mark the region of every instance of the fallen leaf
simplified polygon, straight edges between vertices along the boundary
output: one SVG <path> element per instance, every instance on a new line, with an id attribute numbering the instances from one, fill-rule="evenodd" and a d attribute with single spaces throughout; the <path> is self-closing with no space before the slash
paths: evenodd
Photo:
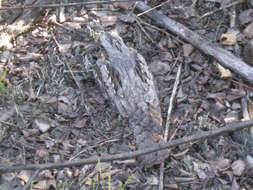
<path id="1" fill-rule="evenodd" d="M 246 166 L 245 162 L 241 160 L 236 160 L 238 161 L 233 162 L 231 166 L 232 170 L 234 175 L 239 176 L 241 176 L 243 172 L 244 171 Z"/>
<path id="2" fill-rule="evenodd" d="M 217 172 L 220 172 L 226 170 L 230 167 L 230 160 L 225 158 L 219 158 L 219 159 L 213 162 L 211 162 L 212 167 L 214 167 Z"/>
<path id="3" fill-rule="evenodd" d="M 221 78 L 224 79 L 231 78 L 232 76 L 232 74 L 230 70 L 225 68 L 219 64 L 217 64 L 217 67 L 219 71 L 220 75 Z"/>
<path id="4" fill-rule="evenodd" d="M 29 179 L 31 176 L 31 171 L 24 170 L 20 172 L 17 177 L 26 183 L 27 183 Z"/>
<path id="5" fill-rule="evenodd" d="M 92 180 L 89 176 L 85 182 L 85 184 L 89 186 L 92 185 L 93 180 Z"/>
<path id="6" fill-rule="evenodd" d="M 247 164 L 247 165 L 249 168 L 253 168 L 253 157 L 249 155 L 248 154 L 246 158 Z"/>
<path id="7" fill-rule="evenodd" d="M 202 180 L 207 179 L 209 176 L 211 172 L 212 174 L 212 169 L 210 165 L 206 163 L 198 162 L 193 162 L 193 170 L 197 173 L 198 177 Z"/>
<path id="8" fill-rule="evenodd" d="M 135 2 L 116 2 L 112 4 L 114 5 L 113 6 L 117 8 L 120 8 L 126 10 L 130 9 L 134 3 Z"/>
<path id="9" fill-rule="evenodd" d="M 224 104 L 225 98 L 226 98 L 226 94 L 224 93 L 211 93 L 207 95 L 207 98 L 210 99 L 214 99 L 222 104 Z"/>
<path id="10" fill-rule="evenodd" d="M 43 190 L 48 189 L 49 189 L 49 187 L 53 188 L 52 187 L 56 189 L 56 181 L 52 179 L 49 180 L 41 180 L 35 183 L 34 182 L 33 189 Z"/>
<path id="11" fill-rule="evenodd" d="M 64 170 L 66 174 L 68 177 L 69 178 L 71 179 L 73 175 L 73 172 L 69 169 L 71 168 L 65 168 Z"/>
<path id="12" fill-rule="evenodd" d="M 44 119 L 35 119 L 34 122 L 35 127 L 36 127 L 43 133 L 47 132 L 50 128 L 51 127 L 49 121 Z"/>
<path id="13" fill-rule="evenodd" d="M 49 152 L 45 150 L 36 150 L 36 151 L 35 155 L 41 158 L 43 158 L 49 155 Z"/>
<path id="14" fill-rule="evenodd" d="M 86 118 L 77 118 L 74 123 L 73 126 L 77 128 L 81 128 L 85 127 L 85 125 L 88 119 Z"/>
<path id="15" fill-rule="evenodd" d="M 194 48 L 191 44 L 184 44 L 183 47 L 183 55 L 186 57 L 191 56 L 189 55 L 193 52 Z"/>
<path id="16" fill-rule="evenodd" d="M 243 30 L 243 34 L 249 39 L 252 39 L 253 37 L 253 22 L 252 22 Z"/>
<path id="17" fill-rule="evenodd" d="M 233 34 L 229 33 L 226 33 L 222 34 L 220 38 L 222 46 L 223 45 L 235 45 L 237 43 L 236 36 Z"/>
<path id="18" fill-rule="evenodd" d="M 239 14 L 239 21 L 242 23 L 240 24 L 245 24 L 250 22 L 253 21 L 253 9 L 248 9 L 244 11 Z"/>

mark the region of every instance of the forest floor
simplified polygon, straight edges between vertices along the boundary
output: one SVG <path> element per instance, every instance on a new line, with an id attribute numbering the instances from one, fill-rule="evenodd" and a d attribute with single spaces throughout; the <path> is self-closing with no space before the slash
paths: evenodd
<path id="1" fill-rule="evenodd" d="M 173 140 L 205 131 L 214 130 L 224 126 L 228 123 L 253 119 L 253 86 L 238 74 L 222 67 L 216 59 L 204 53 L 179 37 L 162 28 L 136 10 L 133 2 L 126 3 L 102 4 L 92 4 L 84 6 L 67 6 L 63 8 L 18 9 L 0 12 L 1 20 L 1 36 L 6 35 L 6 41 L 1 40 L 0 63 L 0 168 L 15 165 L 58 163 L 105 156 L 120 152 L 130 152 L 136 149 L 132 133 L 128 126 L 126 119 L 122 117 L 101 90 L 93 74 L 94 66 L 100 57 L 100 46 L 96 36 L 100 31 L 117 31 L 127 45 L 137 50 L 145 59 L 154 77 L 164 121 L 166 121 L 169 102 L 179 65 L 183 66 L 170 120 L 169 139 Z M 170 156 L 165 160 L 164 177 L 164 189 L 234 189 L 253 189 L 253 143 L 251 131 L 246 129 L 241 131 L 178 146 L 170 150 Z M 216 0 L 195 1 L 187 0 L 156 1 L 150 0 L 146 3 L 152 7 L 160 5 L 156 10 L 178 22 L 215 44 L 219 45 L 249 64 L 253 64 L 253 18 L 252 1 Z M 58 189 L 158 189 L 160 167 L 140 168 L 134 158 L 127 160 L 120 160 L 90 164 L 50 169 L 20 170 L 10 173 L 0 173 L 0 189 Z M 33 1 L 13 1 L 2 1 L 2 7 L 30 5 Z M 22 19 L 26 21 L 23 26 L 30 26 L 21 32 L 10 32 L 12 26 Z M 38 15 L 27 13 L 36 10 Z"/>

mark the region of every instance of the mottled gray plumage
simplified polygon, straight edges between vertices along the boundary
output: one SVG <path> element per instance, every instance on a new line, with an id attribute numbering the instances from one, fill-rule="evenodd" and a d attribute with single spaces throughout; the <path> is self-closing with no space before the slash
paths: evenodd
<path id="1" fill-rule="evenodd" d="M 144 58 L 135 50 L 126 46 L 121 38 L 117 34 L 107 33 L 102 33 L 99 39 L 103 50 L 103 57 L 97 61 L 97 68 L 96 77 L 102 87 L 111 100 L 115 105 L 122 116 L 129 119 L 130 126 L 133 131 L 136 141 L 137 149 L 149 148 L 151 146 L 158 143 L 164 143 L 162 136 L 163 136 L 162 121 L 160 106 L 153 80 L 153 77 Z M 168 155 L 168 150 L 164 150 L 157 152 L 142 156 L 138 158 L 142 166 L 149 167 L 155 164 L 161 163 Z"/>

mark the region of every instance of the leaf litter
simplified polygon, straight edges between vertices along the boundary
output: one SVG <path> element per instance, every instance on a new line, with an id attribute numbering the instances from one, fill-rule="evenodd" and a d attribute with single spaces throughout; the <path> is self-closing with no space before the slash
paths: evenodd
<path id="1" fill-rule="evenodd" d="M 139 25 L 132 11 L 133 6 L 129 3 L 111 5 L 90 5 L 88 10 L 83 7 L 66 7 L 65 12 L 67 20 L 60 24 L 55 24 L 57 11 L 49 8 L 38 18 L 32 28 L 18 36 L 12 41 L 7 43 L 0 53 L 1 73 L 8 69 L 4 84 L 5 91 L 1 95 L 0 120 L 0 147 L 1 165 L 6 163 L 13 164 L 59 162 L 133 150 L 136 147 L 127 123 L 105 97 L 94 79 L 92 72 L 96 60 L 99 56 L 99 46 L 94 40 L 95 32 L 103 30 L 117 29 L 127 45 L 135 48 L 145 57 L 155 78 L 156 85 L 163 116 L 165 120 L 172 88 L 177 70 L 177 62 L 183 62 L 184 66 L 180 85 L 171 120 L 170 134 L 176 131 L 174 139 L 204 131 L 211 130 L 222 126 L 226 123 L 248 119 L 252 119 L 252 101 L 250 84 L 242 80 L 235 74 L 217 64 L 213 64 L 214 60 L 188 44 L 181 41 L 176 37 L 161 30 L 157 30 L 147 18 L 142 17 L 141 21 L 149 24 Z M 171 156 L 165 163 L 165 170 L 164 187 L 178 189 L 184 188 L 193 189 L 211 189 L 215 187 L 219 189 L 227 189 L 252 188 L 252 138 L 247 131 L 240 131 L 232 134 L 179 146 L 171 151 Z M 123 186 L 127 189 L 134 189 L 155 188 L 158 184 L 159 171 L 156 167 L 141 171 L 133 158 L 124 162 L 100 163 L 84 166 L 41 171 L 34 181 L 33 189 L 58 189 L 62 188 L 77 189 L 91 188 L 95 186 L 104 189 L 108 189 L 108 181 L 110 180 L 111 189 L 118 189 Z M 229 21 L 227 11 L 216 12 L 208 17 L 203 18 L 202 22 L 196 22 L 197 18 L 206 12 L 215 10 L 220 6 L 224 6 L 224 1 L 200 1 L 193 5 L 191 1 L 183 0 L 169 2 L 161 8 L 162 13 L 169 16 L 200 33 L 210 40 L 224 45 L 232 51 L 236 52 L 235 46 L 242 48 L 248 44 L 247 39 L 252 37 L 251 25 L 252 19 L 251 10 L 239 6 L 239 28 L 243 39 L 239 41 L 235 35 L 228 33 Z M 17 187 L 23 187 L 28 181 L 32 174 L 22 171 L 8 177 L 6 173 L 1 175 L 0 185 L 4 185 L 10 189 Z M 252 51 L 248 48 L 246 52 L 238 55 L 243 59 L 249 59 L 246 53 Z M 155 6 L 162 2 L 150 0 L 149 5 Z M 225 37 L 225 41 L 220 40 Z"/>

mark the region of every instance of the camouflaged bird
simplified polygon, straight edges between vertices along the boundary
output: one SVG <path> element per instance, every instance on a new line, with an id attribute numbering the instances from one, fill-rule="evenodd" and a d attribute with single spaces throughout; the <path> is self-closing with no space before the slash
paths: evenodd
<path id="1" fill-rule="evenodd" d="M 101 45 L 102 58 L 97 61 L 97 67 L 95 76 L 99 83 L 113 103 L 114 103 L 121 115 L 129 120 L 129 124 L 136 140 L 137 149 L 140 150 L 158 144 L 164 143 L 163 137 L 162 121 L 161 112 L 158 98 L 154 84 L 152 75 L 144 58 L 135 50 L 126 46 L 121 37 L 114 33 L 109 33 L 105 32 L 100 35 L 99 41 Z M 148 167 L 161 163 L 164 159 L 168 157 L 168 150 L 161 150 L 161 151 L 141 156 L 137 158 L 141 165 L 141 166 Z"/>

